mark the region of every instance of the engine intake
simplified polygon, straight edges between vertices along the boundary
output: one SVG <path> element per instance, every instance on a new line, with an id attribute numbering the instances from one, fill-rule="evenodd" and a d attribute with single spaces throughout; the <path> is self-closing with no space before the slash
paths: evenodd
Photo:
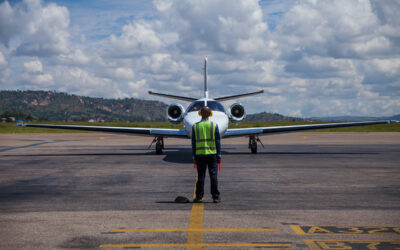
<path id="1" fill-rule="evenodd" d="M 245 110 L 242 104 L 238 103 L 235 103 L 231 105 L 229 109 L 230 114 L 230 118 L 231 122 L 236 123 L 240 122 L 244 119 L 246 115 Z"/>
<path id="2" fill-rule="evenodd" d="M 183 106 L 180 104 L 172 104 L 168 106 L 167 110 L 167 114 L 168 120 L 172 123 L 176 123 L 174 124 L 180 123 L 183 119 L 183 115 L 185 111 Z"/>

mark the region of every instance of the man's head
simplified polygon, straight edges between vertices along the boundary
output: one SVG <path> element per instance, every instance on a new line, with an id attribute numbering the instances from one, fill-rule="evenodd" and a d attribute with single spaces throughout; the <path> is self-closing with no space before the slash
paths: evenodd
<path id="1" fill-rule="evenodd" d="M 204 119 L 208 118 L 211 114 L 212 110 L 207 106 L 204 106 L 200 111 L 200 113 L 203 119 Z"/>

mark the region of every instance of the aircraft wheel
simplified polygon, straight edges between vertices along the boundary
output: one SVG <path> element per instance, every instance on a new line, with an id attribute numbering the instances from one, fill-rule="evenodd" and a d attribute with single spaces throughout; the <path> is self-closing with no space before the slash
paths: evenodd
<path id="1" fill-rule="evenodd" d="M 257 144 L 256 140 L 254 136 L 250 136 L 249 139 L 249 148 L 251 149 L 251 153 L 256 154 L 257 152 Z"/>
<path id="2" fill-rule="evenodd" d="M 257 152 L 257 145 L 255 145 L 251 147 L 251 150 L 252 154 L 256 154 Z"/>
<path id="3" fill-rule="evenodd" d="M 157 155 L 161 155 L 162 153 L 162 148 L 160 148 L 156 147 L 156 153 Z"/>
<path id="4" fill-rule="evenodd" d="M 164 142 L 163 137 L 157 137 L 156 150 L 156 154 L 160 155 L 161 153 L 162 155 L 162 151 L 164 148 Z"/>

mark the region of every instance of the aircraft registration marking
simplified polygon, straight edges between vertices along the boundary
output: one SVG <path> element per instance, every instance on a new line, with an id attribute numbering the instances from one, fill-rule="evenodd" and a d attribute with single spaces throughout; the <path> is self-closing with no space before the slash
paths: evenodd
<path id="1" fill-rule="evenodd" d="M 400 240 L 321 240 L 315 239 L 317 240 L 303 240 L 308 245 L 311 250 L 329 250 L 333 249 L 338 250 L 365 249 L 373 250 L 394 249 L 400 249 Z"/>
<path id="2" fill-rule="evenodd" d="M 262 231 L 269 232 L 280 231 L 280 229 L 272 228 L 158 228 L 154 229 L 150 228 L 148 229 L 114 229 L 111 231 L 115 233 L 134 232 L 255 232 Z"/>
<path id="3" fill-rule="evenodd" d="M 186 249 L 192 249 L 196 248 L 203 249 L 203 247 L 262 247 L 279 248 L 283 248 L 292 247 L 291 243 L 208 243 L 190 244 L 186 243 L 178 244 L 171 243 L 173 244 L 153 244 L 149 243 L 151 244 L 108 244 L 100 245 L 100 247 L 105 248 L 117 248 L 140 247 L 186 247 Z"/>
<path id="4" fill-rule="evenodd" d="M 361 235 L 382 234 L 400 234 L 400 227 L 396 226 L 350 226 L 328 225 L 289 225 L 296 234 L 305 235 L 329 235 L 333 234 L 338 235 Z"/>

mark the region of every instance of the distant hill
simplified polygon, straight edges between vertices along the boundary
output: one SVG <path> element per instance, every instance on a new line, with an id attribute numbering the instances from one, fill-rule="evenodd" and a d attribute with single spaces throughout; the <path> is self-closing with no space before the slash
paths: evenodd
<path id="1" fill-rule="evenodd" d="M 0 117 L 13 117 L 27 121 L 32 120 L 49 121 L 86 121 L 90 120 L 99 121 L 127 121 L 131 122 L 138 121 L 166 121 L 166 104 L 158 101 L 149 101 L 132 98 L 118 99 L 110 99 L 87 97 L 49 91 L 0 91 Z M 261 113 L 249 114 L 244 121 L 302 121 L 306 120 L 321 121 L 332 121 L 337 122 L 375 120 L 400 120 L 400 114 L 392 117 L 366 117 L 348 116 L 326 117 L 314 117 L 305 119 L 285 116 L 276 113 L 262 112 Z"/>
<path id="2" fill-rule="evenodd" d="M 275 113 L 262 112 L 260 113 L 246 115 L 245 121 L 304 121 L 304 119 L 300 118 L 293 117 L 289 117 L 285 116 Z"/>
<path id="3" fill-rule="evenodd" d="M 92 119 L 96 121 L 104 120 L 107 121 L 166 121 L 166 111 L 167 105 L 158 101 L 153 101 L 141 100 L 133 98 L 117 99 L 110 99 L 85 97 L 49 91 L 0 91 L 0 116 L 4 117 L 13 115 L 18 116 L 17 119 L 40 120 L 65 121 L 87 121 Z"/>

